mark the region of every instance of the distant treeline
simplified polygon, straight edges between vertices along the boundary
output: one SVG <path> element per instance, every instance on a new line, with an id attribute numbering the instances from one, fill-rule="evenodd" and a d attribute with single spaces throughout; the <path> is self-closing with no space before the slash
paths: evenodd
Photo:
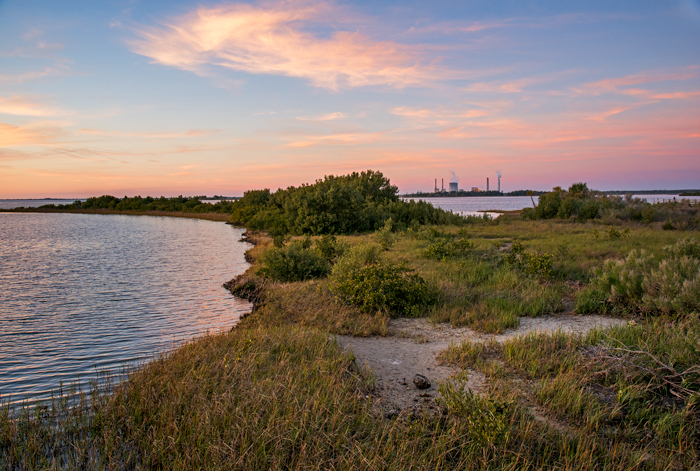
<path id="1" fill-rule="evenodd" d="M 290 187 L 272 192 L 268 189 L 247 191 L 242 198 L 232 201 L 220 201 L 214 204 L 202 202 L 200 197 L 129 197 L 119 198 L 108 195 L 89 198 L 83 202 L 79 200 L 67 205 L 48 204 L 35 208 L 18 208 L 14 211 L 65 211 L 102 210 L 146 212 L 150 211 L 196 213 L 215 213 L 230 214 L 231 222 L 255 230 L 263 230 L 274 236 L 288 235 L 355 234 L 379 229 L 391 218 L 393 226 L 398 229 L 426 224 L 464 224 L 468 219 L 420 201 L 405 202 L 398 197 L 398 188 L 379 172 L 369 170 L 364 172 L 341 176 L 327 176 L 313 184 L 304 184 L 298 187 Z"/>
<path id="2" fill-rule="evenodd" d="M 305 184 L 271 193 L 269 189 L 244 192 L 243 198 L 232 203 L 232 222 L 256 230 L 264 230 L 272 235 L 299 234 L 350 234 L 371 231 L 381 228 L 390 217 L 397 228 L 423 224 L 463 224 L 466 219 L 453 213 L 436 208 L 426 202 L 402 201 L 398 196 L 398 189 L 380 172 L 369 170 L 364 172 L 341 176 L 327 176 L 313 184 Z"/>
<path id="3" fill-rule="evenodd" d="M 104 195 L 99 197 L 92 197 L 83 202 L 79 200 L 67 205 L 57 205 L 51 204 L 40 206 L 36 209 L 45 210 L 56 209 L 60 210 L 83 209 L 105 209 L 121 211 L 160 211 L 198 213 L 227 213 L 231 211 L 232 201 L 221 201 L 214 204 L 201 202 L 201 197 L 185 197 L 181 196 L 168 198 L 163 196 L 156 198 L 148 196 L 144 198 L 140 196 L 119 198 L 109 195 Z"/>
<path id="4" fill-rule="evenodd" d="M 700 195 L 700 191 L 692 189 L 687 189 L 683 190 L 620 190 L 600 191 L 600 193 L 608 194 L 613 195 L 626 195 L 630 194 L 637 195 L 648 195 L 659 194 L 672 195 L 689 196 Z"/>
<path id="5" fill-rule="evenodd" d="M 497 191 L 470 191 L 461 190 L 457 191 L 450 191 L 427 193 L 413 193 L 401 195 L 403 197 L 425 198 L 440 197 L 477 197 L 500 196 L 538 196 L 545 193 L 545 191 L 531 190 L 518 190 L 506 193 Z"/>

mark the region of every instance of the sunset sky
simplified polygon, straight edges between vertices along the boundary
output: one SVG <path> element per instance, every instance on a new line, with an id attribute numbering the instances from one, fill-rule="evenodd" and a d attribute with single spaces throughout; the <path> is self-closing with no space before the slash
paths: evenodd
<path id="1" fill-rule="evenodd" d="M 671 189 L 700 187 L 700 0 L 564 1 L 263 1 L 253 2 L 0 0 L 0 198 L 160 195 L 240 195 L 247 189 L 296 185 L 325 176 L 370 168 L 384 172 L 404 192 L 432 189 L 434 177 L 449 179 L 451 170 L 460 178 L 460 188 L 484 187 L 487 176 L 494 185 L 497 169 L 503 173 L 502 190 L 543 189 L 584 181 L 596 189 Z"/>

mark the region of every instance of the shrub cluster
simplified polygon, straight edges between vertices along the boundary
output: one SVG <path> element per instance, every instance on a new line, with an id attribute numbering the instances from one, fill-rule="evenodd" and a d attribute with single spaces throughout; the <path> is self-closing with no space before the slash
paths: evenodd
<path id="1" fill-rule="evenodd" d="M 646 224 L 657 223 L 664 223 L 663 229 L 667 230 L 682 229 L 680 230 L 700 228 L 700 205 L 686 199 L 675 201 L 651 204 L 645 200 L 628 195 L 624 197 L 616 196 L 609 196 L 597 191 L 589 190 L 586 183 L 576 183 L 566 190 L 556 186 L 551 192 L 543 193 L 539 198 L 538 204 L 533 208 L 525 208 L 522 212 L 523 219 L 570 219 L 580 221 L 595 219 L 600 219 L 605 223 L 611 224 L 628 221 L 633 221 Z"/>
<path id="2" fill-rule="evenodd" d="M 381 256 L 381 248 L 377 245 L 365 245 L 353 249 L 340 258 L 333 268 L 330 279 L 330 290 L 341 302 L 359 306 L 364 312 L 385 312 L 394 318 L 400 315 L 417 316 L 425 307 L 436 303 L 435 291 L 418 275 L 404 263 L 396 263 L 388 261 Z"/>
<path id="3" fill-rule="evenodd" d="M 264 230 L 274 236 L 281 234 L 310 235 L 333 234 L 352 234 L 376 230 L 382 227 L 390 217 L 399 228 L 424 224 L 464 224 L 465 218 L 437 208 L 425 202 L 406 202 L 399 199 L 398 188 L 379 172 L 369 171 L 342 176 L 327 176 L 313 184 L 287 188 L 271 193 L 269 189 L 245 192 L 243 198 L 233 203 L 231 210 L 233 222 L 251 229 Z"/>
<path id="4" fill-rule="evenodd" d="M 474 245 L 465 238 L 459 238 L 461 239 L 438 240 L 429 244 L 424 252 L 424 256 L 427 258 L 442 260 L 451 258 L 464 257 L 471 253 Z"/>
<path id="5" fill-rule="evenodd" d="M 547 192 L 541 195 L 536 208 L 524 208 L 522 215 L 524 219 L 550 219 L 554 218 L 567 219 L 572 218 L 583 221 L 599 217 L 602 209 L 613 206 L 619 198 L 611 199 L 604 195 L 600 195 L 589 190 L 586 183 L 575 183 L 568 190 L 564 190 L 560 187 L 555 187 L 551 192 Z"/>
<path id="6" fill-rule="evenodd" d="M 553 265 L 553 255 L 546 253 L 531 253 L 525 252 L 521 242 L 514 242 L 512 246 L 511 251 L 506 257 L 506 262 L 528 274 L 544 276 L 546 277 L 551 276 Z"/>
<path id="7" fill-rule="evenodd" d="M 643 250 L 639 251 L 632 250 L 625 260 L 606 260 L 602 268 L 595 270 L 590 286 L 577 296 L 577 311 L 584 313 L 606 311 L 638 312 L 648 314 L 681 314 L 700 309 L 700 241 L 684 239 L 673 245 L 664 247 L 664 258 L 658 263 Z"/>
<path id="8" fill-rule="evenodd" d="M 263 253 L 261 259 L 262 267 L 258 273 L 263 277 L 282 282 L 294 282 L 327 276 L 334 260 L 345 251 L 345 244 L 336 240 L 334 236 L 327 236 L 319 240 L 312 248 L 312 241 L 308 238 L 293 241 L 286 245 L 272 247 Z"/>

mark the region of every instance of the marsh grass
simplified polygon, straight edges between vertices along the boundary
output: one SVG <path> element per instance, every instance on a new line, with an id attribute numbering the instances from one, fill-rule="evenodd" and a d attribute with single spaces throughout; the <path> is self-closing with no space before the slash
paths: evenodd
<path id="1" fill-rule="evenodd" d="M 604 437 L 588 433 L 563 434 L 539 422 L 511 395 L 504 395 L 495 389 L 482 397 L 462 393 L 459 382 L 445 385 L 444 415 L 402 413 L 391 421 L 375 411 L 371 376 L 354 366 L 353 358 L 323 331 L 297 327 L 247 327 L 194 341 L 134 372 L 128 381 L 109 394 L 86 396 L 78 408 L 11 415 L 6 407 L 0 417 L 2 436 L 0 443 L 3 469 L 407 469 L 592 469 L 633 467 L 639 455 L 651 449 L 618 440 L 609 448 Z M 664 454 L 652 462 L 654 469 L 666 463 Z M 56 419 L 60 411 L 71 413 Z"/>
<path id="2" fill-rule="evenodd" d="M 700 459 L 699 378 L 692 366 L 700 364 L 699 317 L 686 312 L 678 319 L 663 318 L 579 336 L 558 333 L 517 338 L 503 342 L 453 344 L 441 357 L 444 362 L 483 372 L 488 382 L 482 396 L 466 393 L 462 376 L 441 386 L 445 398 L 441 414 L 402 411 L 396 418 L 386 419 L 376 402 L 372 372 L 358 369 L 351 354 L 342 350 L 331 334 L 387 335 L 388 315 L 374 314 L 335 301 L 324 278 L 292 283 L 264 282 L 258 273 L 261 256 L 274 241 L 262 235 L 250 233 L 247 238 L 256 244 L 246 257 L 253 264 L 242 281 L 262 289 L 258 309 L 230 332 L 200 338 L 141 367 L 115 388 L 102 385 L 70 402 L 60 399 L 36 407 L 18 408 L 5 404 L 0 409 L 0 469 L 449 469 L 692 469 Z M 658 231 L 630 225 L 629 238 L 593 237 L 597 225 L 542 221 L 522 222 L 505 217 L 492 221 L 472 221 L 465 227 L 420 228 L 393 235 L 382 256 L 397 262 L 404 261 L 440 292 L 438 303 L 428 313 L 431 319 L 495 333 L 516 325 L 522 315 L 538 316 L 556 313 L 566 308 L 564 301 L 572 297 L 572 282 L 587 284 L 592 269 L 642 247 L 654 255 L 683 236 L 677 231 Z M 529 274 L 503 260 L 517 241 L 526 253 L 547 253 L 553 256 L 551 275 Z M 468 240 L 470 249 L 453 257 L 426 258 L 427 245 L 448 238 Z M 350 247 L 372 243 L 373 235 L 338 238 Z"/>
<path id="3" fill-rule="evenodd" d="M 470 342 L 452 346 L 440 356 L 444 362 L 482 371 L 490 381 L 493 396 L 513 401 L 524 407 L 534 403 L 545 415 L 544 422 L 562 424 L 568 435 L 579 441 L 578 454 L 583 457 L 598 454 L 612 460 L 612 454 L 625 455 L 630 462 L 652 469 L 663 469 L 669 466 L 676 469 L 691 469 L 700 457 L 700 367 L 700 337 L 696 315 L 680 322 L 658 320 L 645 324 L 616 327 L 609 330 L 594 330 L 585 336 L 560 333 L 529 335 L 500 343 L 481 344 Z M 610 444 L 607 451 L 600 448 L 604 443 Z"/>

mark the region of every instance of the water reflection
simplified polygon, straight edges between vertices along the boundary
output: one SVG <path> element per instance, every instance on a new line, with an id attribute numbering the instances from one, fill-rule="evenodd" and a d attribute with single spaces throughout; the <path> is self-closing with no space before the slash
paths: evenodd
<path id="1" fill-rule="evenodd" d="M 242 314 L 250 310 L 250 304 L 233 297 L 220 285 L 248 267 L 242 256 L 248 245 L 238 241 L 243 231 L 218 222 L 181 218 L 70 214 L 0 214 L 0 324 L 0 392 L 2 401 L 43 398 L 62 381 L 66 384 L 94 377 L 96 369 L 116 369 L 125 363 L 134 364 L 198 335 L 230 328 Z"/>

